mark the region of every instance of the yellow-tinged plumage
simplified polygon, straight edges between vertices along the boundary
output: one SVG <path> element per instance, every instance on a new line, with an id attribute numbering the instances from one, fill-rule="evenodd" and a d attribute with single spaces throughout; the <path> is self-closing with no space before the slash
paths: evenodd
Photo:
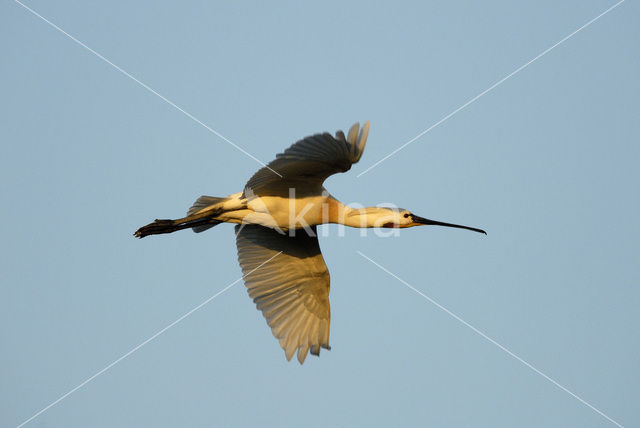
<path id="1" fill-rule="evenodd" d="M 348 171 L 361 158 L 368 137 L 369 125 L 368 120 L 361 129 L 358 123 L 352 126 L 346 136 L 339 130 L 334 137 L 327 133 L 313 135 L 296 142 L 250 178 L 243 191 L 221 198 L 201 195 L 189 210 L 186 217 L 175 220 L 157 220 L 139 229 L 134 235 L 141 238 L 153 234 L 168 233 L 187 228 L 201 232 L 223 222 L 236 224 L 236 243 L 239 261 L 249 295 L 262 313 L 289 360 L 296 354 L 301 365 L 308 354 L 319 355 L 321 348 L 329 349 L 330 313 L 329 293 L 330 276 L 320 250 L 316 232 L 317 224 L 336 223 L 354 227 L 408 227 L 430 224 L 468 229 L 485 233 L 479 229 L 420 218 L 406 210 L 376 207 L 357 209 L 349 208 L 331 196 L 323 186 L 325 179 L 335 173 Z"/>

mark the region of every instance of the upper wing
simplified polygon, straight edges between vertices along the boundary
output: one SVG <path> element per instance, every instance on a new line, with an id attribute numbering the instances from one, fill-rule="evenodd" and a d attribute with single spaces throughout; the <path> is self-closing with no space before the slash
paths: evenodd
<path id="1" fill-rule="evenodd" d="M 359 123 L 354 124 L 350 129 L 347 138 L 341 130 L 337 132 L 335 138 L 328 133 L 318 134 L 307 137 L 295 143 L 282 153 L 278 154 L 274 160 L 254 174 L 245 186 L 256 195 L 264 196 L 269 195 L 277 195 L 288 196 L 288 188 L 310 189 L 308 191 L 317 191 L 327 177 L 335 173 L 348 171 L 354 163 L 358 162 L 364 150 L 369 130 L 369 121 L 367 121 L 360 131 Z M 275 171 L 283 177 L 278 176 Z"/>
<path id="2" fill-rule="evenodd" d="M 308 235 L 303 229 L 296 230 L 296 236 L 283 235 L 272 229 L 257 225 L 236 225 L 236 241 L 240 266 L 245 275 L 244 280 L 249 294 L 263 314 L 289 360 L 296 351 L 299 362 L 303 363 L 309 350 L 315 355 L 319 355 L 320 347 L 329 348 L 330 307 L 329 298 L 330 277 L 321 253 L 317 237 Z M 271 261 L 256 269 L 259 265 L 273 257 Z"/>

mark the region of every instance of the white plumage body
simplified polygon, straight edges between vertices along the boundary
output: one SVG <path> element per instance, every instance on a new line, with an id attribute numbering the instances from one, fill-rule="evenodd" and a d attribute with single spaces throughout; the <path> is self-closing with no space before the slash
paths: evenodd
<path id="1" fill-rule="evenodd" d="M 361 157 L 367 140 L 369 125 L 367 121 L 361 130 L 358 123 L 351 127 L 347 137 L 339 130 L 334 137 L 327 133 L 310 136 L 298 141 L 253 175 L 242 191 L 223 198 L 207 196 L 199 197 L 183 219 L 171 220 L 157 220 L 139 229 L 135 235 L 141 238 L 153 234 L 169 233 L 180 229 L 191 228 L 198 233 L 224 222 L 236 224 L 236 242 L 239 261 L 249 294 L 263 314 L 289 360 L 297 352 L 298 362 L 303 363 L 309 351 L 318 356 L 321 348 L 329 349 L 330 306 L 329 301 L 330 276 L 320 250 L 315 230 L 317 224 L 338 223 L 354 227 L 391 227 L 398 228 L 429 224 L 463 228 L 483 232 L 477 229 L 425 219 L 412 214 L 407 210 L 376 207 L 354 209 L 346 206 L 331 196 L 323 186 L 324 180 L 332 174 L 348 171 Z"/>

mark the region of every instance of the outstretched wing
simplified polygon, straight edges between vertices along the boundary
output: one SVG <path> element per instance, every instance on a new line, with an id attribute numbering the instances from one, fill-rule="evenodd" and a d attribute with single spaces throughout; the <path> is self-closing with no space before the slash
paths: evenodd
<path id="1" fill-rule="evenodd" d="M 262 312 L 274 335 L 279 341 L 289 361 L 296 351 L 299 362 L 303 363 L 309 350 L 315 355 L 319 355 L 321 346 L 329 350 L 330 307 L 329 300 L 330 276 L 320 250 L 317 236 L 310 236 L 302 229 L 296 230 L 296 236 L 283 235 L 272 229 L 257 225 L 236 225 L 236 241 L 240 266 L 245 275 L 244 280 L 250 296 Z M 256 269 L 259 265 L 273 257 L 271 261 Z"/>
<path id="2" fill-rule="evenodd" d="M 348 171 L 354 163 L 358 162 L 364 150 L 369 130 L 369 121 L 360 129 L 358 122 L 351 127 L 346 138 L 342 131 L 338 131 L 334 137 L 327 133 L 313 135 L 296 142 L 282 153 L 278 154 L 274 160 L 254 174 L 245 186 L 245 192 L 248 188 L 253 194 L 261 196 L 274 195 L 288 196 L 288 188 L 306 189 L 311 192 L 318 191 L 327 177 L 335 173 Z M 275 171 L 283 177 L 278 176 Z"/>

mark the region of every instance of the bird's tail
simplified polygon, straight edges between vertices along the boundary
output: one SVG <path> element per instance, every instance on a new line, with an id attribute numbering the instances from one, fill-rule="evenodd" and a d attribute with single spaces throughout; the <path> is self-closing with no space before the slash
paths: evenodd
<path id="1" fill-rule="evenodd" d="M 143 238 L 149 235 L 171 233 L 182 229 L 193 228 L 194 232 L 202 232 L 222 222 L 215 219 L 224 211 L 221 203 L 228 199 L 206 196 L 200 196 L 189 210 L 186 217 L 174 220 L 166 219 L 157 219 L 153 222 L 138 229 L 133 235 L 139 238 Z"/>
<path id="2" fill-rule="evenodd" d="M 228 198 L 215 197 L 203 195 L 199 197 L 189 209 L 187 213 L 187 217 L 193 215 L 207 208 L 221 207 L 222 205 Z M 221 222 L 214 222 L 205 224 L 193 226 L 192 228 L 194 232 L 199 233 L 204 231 L 220 223 Z"/>

